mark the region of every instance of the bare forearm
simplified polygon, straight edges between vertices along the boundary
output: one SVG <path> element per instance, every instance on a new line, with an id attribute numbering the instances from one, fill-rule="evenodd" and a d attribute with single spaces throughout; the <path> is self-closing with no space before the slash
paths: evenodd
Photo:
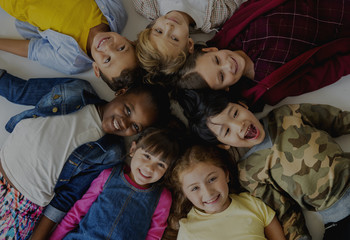
<path id="1" fill-rule="evenodd" d="M 2 50 L 17 55 L 24 57 L 28 57 L 28 50 L 29 42 L 30 40 L 9 39 L 0 39 L 0 50 Z"/>
<path id="2" fill-rule="evenodd" d="M 266 227 L 265 228 L 265 235 L 268 240 L 284 240 L 286 239 L 283 232 L 282 228 L 276 216 L 275 216 L 271 223 Z"/>
<path id="3" fill-rule="evenodd" d="M 43 215 L 41 219 L 35 228 L 33 233 L 31 237 L 31 240 L 40 240 L 49 239 L 50 234 L 55 227 L 56 223 L 50 220 L 50 219 Z"/>

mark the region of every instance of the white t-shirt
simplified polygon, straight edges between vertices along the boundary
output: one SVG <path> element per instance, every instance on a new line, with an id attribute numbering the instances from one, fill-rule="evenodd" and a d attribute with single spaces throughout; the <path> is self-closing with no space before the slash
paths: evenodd
<path id="1" fill-rule="evenodd" d="M 200 29 L 203 25 L 207 14 L 206 12 L 208 7 L 208 1 L 198 0 L 192 0 L 188 1 L 184 0 L 157 0 L 157 1 L 159 8 L 160 15 L 164 15 L 168 13 L 169 11 L 173 11 L 175 10 L 184 12 L 188 14 L 188 15 L 192 17 L 196 24 L 196 28 Z"/>
<path id="2" fill-rule="evenodd" d="M 95 141 L 101 138 L 104 134 L 101 128 L 102 124 L 95 105 L 89 105 L 74 113 L 66 115 L 25 119 L 20 121 L 5 142 L 0 152 L 1 163 L 5 173 L 14 186 L 28 199 L 38 205 L 42 206 L 46 206 L 54 196 L 54 188 L 60 173 L 69 155 L 79 146 L 87 142 Z"/>
<path id="3" fill-rule="evenodd" d="M 214 214 L 206 214 L 194 208 L 191 209 L 186 218 L 180 220 L 180 227 L 177 239 L 180 240 L 195 240 L 193 239 L 210 240 L 232 239 L 239 240 L 259 240 L 266 239 L 264 233 L 264 228 L 270 224 L 275 215 L 274 211 L 259 199 L 252 196 L 248 193 L 242 193 L 238 195 L 234 194 L 230 194 L 230 198 L 232 199 L 230 206 L 222 212 Z"/>

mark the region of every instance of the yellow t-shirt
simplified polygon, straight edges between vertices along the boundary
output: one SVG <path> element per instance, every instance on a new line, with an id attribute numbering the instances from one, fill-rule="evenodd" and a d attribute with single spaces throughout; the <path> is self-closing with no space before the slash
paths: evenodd
<path id="1" fill-rule="evenodd" d="M 229 207 L 222 212 L 215 214 L 207 214 L 192 208 L 186 218 L 180 220 L 180 228 L 177 240 L 207 240 L 205 239 L 212 240 L 230 239 L 241 240 L 257 240 L 266 239 L 264 233 L 264 228 L 270 224 L 275 215 L 274 211 L 259 199 L 252 196 L 248 193 L 242 193 L 238 195 L 234 194 L 230 195 L 232 201 Z"/>
<path id="2" fill-rule="evenodd" d="M 0 0 L 0 6 L 8 13 L 17 19 L 31 24 L 37 27 L 42 31 L 50 29 L 72 37 L 76 40 L 81 48 L 86 52 L 86 48 L 88 36 L 90 29 L 91 28 L 102 23 L 108 24 L 107 20 L 102 13 L 94 0 L 61 0 L 57 1 L 47 0 Z"/>

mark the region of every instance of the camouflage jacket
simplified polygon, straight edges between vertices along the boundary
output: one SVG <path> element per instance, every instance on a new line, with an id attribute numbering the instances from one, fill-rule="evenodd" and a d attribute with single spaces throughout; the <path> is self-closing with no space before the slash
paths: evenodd
<path id="1" fill-rule="evenodd" d="M 260 198 L 274 209 L 283 226 L 287 239 L 298 239 L 302 237 L 309 237 L 301 209 L 305 209 L 313 211 L 325 210 L 337 201 L 350 186 L 350 153 L 344 153 L 340 147 L 333 138 L 350 133 L 350 113 L 328 105 L 299 104 L 297 105 L 286 105 L 273 110 L 266 116 L 268 124 L 268 130 L 272 143 L 272 147 L 259 150 L 240 160 L 238 164 L 240 181 L 243 187 L 250 191 L 252 195 Z"/>

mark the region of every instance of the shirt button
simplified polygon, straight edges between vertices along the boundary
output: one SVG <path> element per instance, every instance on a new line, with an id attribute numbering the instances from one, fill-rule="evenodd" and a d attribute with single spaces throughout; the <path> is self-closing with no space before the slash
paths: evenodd
<path id="1" fill-rule="evenodd" d="M 55 94 L 53 97 L 54 100 L 58 99 L 59 97 L 60 99 L 60 95 Z"/>
<path id="2" fill-rule="evenodd" d="M 56 108 L 55 106 L 52 110 L 53 113 L 56 113 L 58 110 L 57 106 Z"/>

